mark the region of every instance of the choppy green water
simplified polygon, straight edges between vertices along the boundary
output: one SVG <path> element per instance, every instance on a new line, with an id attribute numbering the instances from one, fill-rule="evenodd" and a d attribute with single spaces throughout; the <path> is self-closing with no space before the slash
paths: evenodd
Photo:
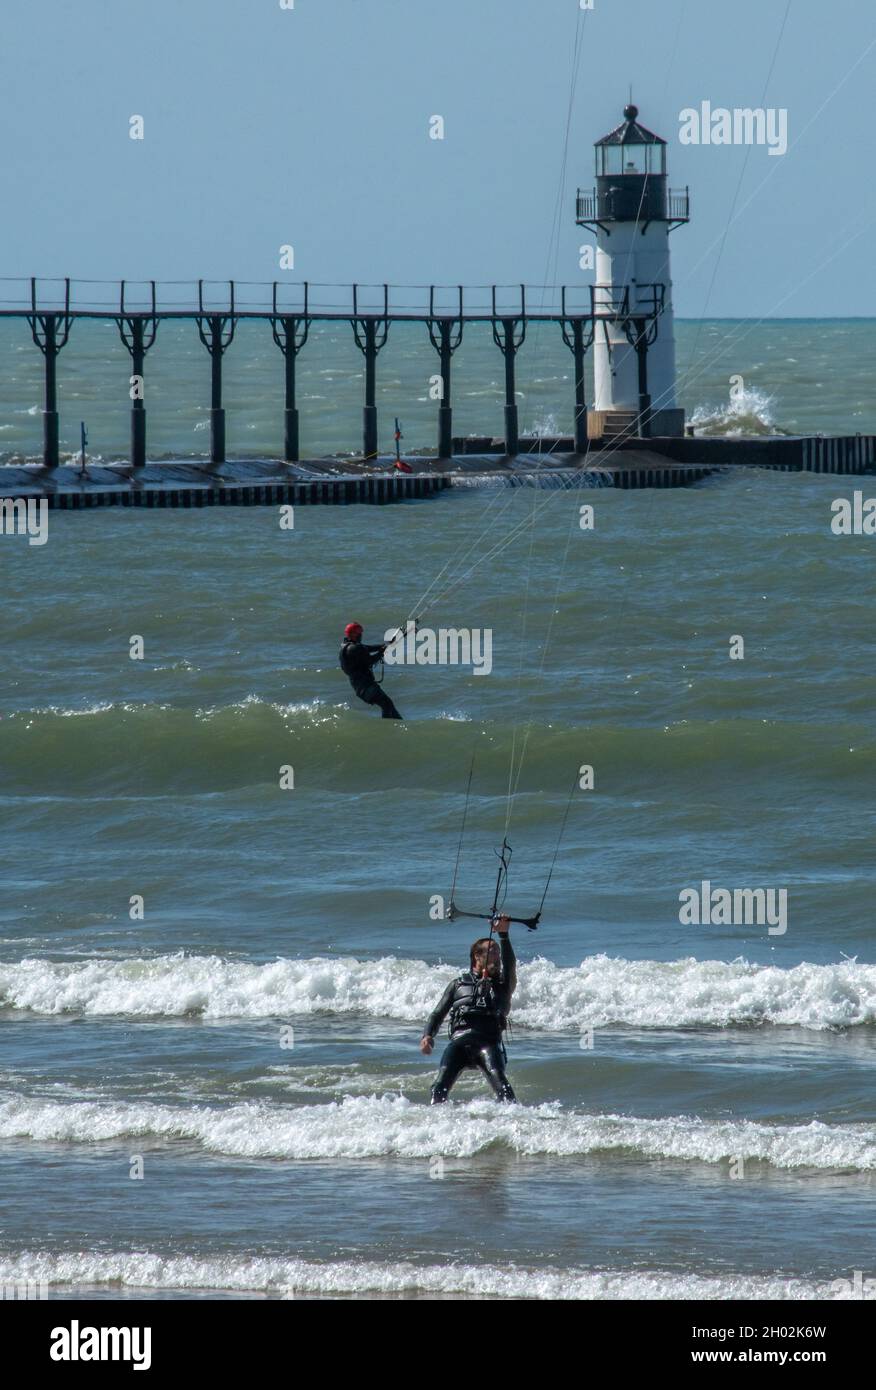
<path id="1" fill-rule="evenodd" d="M 681 492 L 453 493 L 400 507 L 303 508 L 285 533 L 274 509 L 53 514 L 45 547 L 2 536 L 0 1019 L 4 1037 L 0 1134 L 9 1211 L 0 1240 L 3 1279 L 44 1276 L 61 1287 L 404 1293 L 618 1296 L 803 1296 L 870 1264 L 876 1140 L 873 1088 L 876 969 L 872 963 L 874 725 L 871 539 L 831 535 L 830 502 L 872 481 L 742 471 Z M 471 927 L 430 920 L 429 899 L 449 889 L 471 750 L 478 752 L 458 900 L 489 907 L 497 846 L 507 825 L 509 757 L 527 746 L 507 833 L 514 847 L 508 907 L 529 914 L 539 899 L 574 767 L 593 765 L 596 788 L 576 796 L 539 935 L 514 935 L 522 968 L 508 1058 L 521 1110 L 497 1108 L 466 1078 L 444 1114 L 422 1108 L 433 1069 L 415 1048 L 424 1017 L 467 952 Z M 492 630 L 492 674 L 441 666 L 387 670 L 386 685 L 408 718 L 398 726 L 357 705 L 335 662 L 340 628 L 354 615 L 376 636 L 406 615 L 446 564 L 445 595 L 425 616 L 429 624 Z M 707 879 L 717 886 L 788 889 L 788 929 L 679 922 L 679 890 Z M 775 423 L 798 428 L 813 408 L 807 388 L 785 386 Z M 595 506 L 595 530 L 578 529 L 580 501 Z M 784 326 L 772 325 L 757 347 L 764 361 Z M 130 1155 L 144 1155 L 144 1181 L 129 1180 Z M 731 636 L 745 637 L 745 661 L 729 660 Z M 144 637 L 145 659 L 129 659 L 131 636 Z M 320 447 L 343 443 L 339 416 Z M 129 917 L 133 895 L 145 899 L 144 920 Z M 283 766 L 294 767 L 294 790 L 280 789 Z"/>

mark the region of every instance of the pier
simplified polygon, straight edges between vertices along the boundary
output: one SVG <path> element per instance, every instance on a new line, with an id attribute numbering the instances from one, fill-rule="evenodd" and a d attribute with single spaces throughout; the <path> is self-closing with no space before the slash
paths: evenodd
<path id="1" fill-rule="evenodd" d="M 211 465 L 185 461 L 148 464 L 136 480 L 126 466 L 90 465 L 84 477 L 76 466 L 61 465 L 48 479 L 39 465 L 11 466 L 0 469 L 0 499 L 44 500 L 50 509 L 72 510 L 108 506 L 183 508 L 211 506 L 384 504 L 433 498 L 449 490 L 504 487 L 552 489 L 614 488 L 619 490 L 690 487 L 722 469 L 691 462 L 674 462 L 640 447 L 619 453 L 594 451 L 586 458 L 571 453 L 521 454 L 509 460 L 485 454 L 468 455 L 444 461 L 423 457 L 406 459 L 412 473 L 394 471 L 388 458 L 370 464 L 340 463 L 336 460 L 316 460 L 292 467 L 268 460 L 235 461 L 226 465 L 218 477 Z"/>
<path id="2" fill-rule="evenodd" d="M 76 509 L 95 506 L 186 507 L 225 505 L 385 503 L 434 497 L 448 488 L 481 486 L 598 487 L 686 487 L 712 474 L 741 466 L 858 475 L 876 468 L 876 437 L 863 435 L 741 438 L 698 437 L 683 429 L 683 412 L 651 399 L 648 358 L 667 318 L 665 286 L 487 287 L 312 286 L 308 283 L 224 284 L 220 293 L 203 281 L 185 285 L 37 281 L 6 282 L 0 318 L 25 318 L 44 360 L 43 463 L 0 468 L 0 498 L 44 498 L 51 508 Z M 116 463 L 61 463 L 57 361 L 78 318 L 114 322 L 131 358 L 130 458 Z M 361 459 L 301 459 L 295 367 L 315 322 L 347 322 L 365 361 Z M 211 359 L 209 456 L 203 460 L 149 461 L 147 450 L 146 365 L 164 320 L 190 320 Z M 379 354 L 395 323 L 421 323 L 436 354 L 441 388 L 436 405 L 436 455 L 406 459 L 404 473 L 378 454 L 377 379 Z M 221 364 L 240 320 L 262 320 L 279 350 L 285 390 L 283 420 L 278 422 L 279 459 L 228 460 Z M 573 357 L 574 432 L 567 436 L 527 437 L 519 432 L 515 359 L 532 323 L 554 324 Z M 488 324 L 503 362 L 504 400 L 501 436 L 453 437 L 451 362 L 468 324 Z M 637 408 L 596 410 L 585 400 L 585 358 L 598 333 L 620 332 L 635 354 Z"/>
<path id="3" fill-rule="evenodd" d="M 183 287 L 151 281 L 132 286 L 130 282 L 43 282 L 35 279 L 7 282 L 0 318 L 26 318 L 34 342 L 44 357 L 43 468 L 52 471 L 60 465 L 57 360 L 79 318 L 114 322 L 131 358 L 131 398 L 130 469 L 141 470 L 147 465 L 147 355 L 155 346 L 162 321 L 191 320 L 211 360 L 209 461 L 217 466 L 226 462 L 222 363 L 241 320 L 264 321 L 282 355 L 285 397 L 281 456 L 286 463 L 300 462 L 300 417 L 296 394 L 296 365 L 314 322 L 348 322 L 365 363 L 361 457 L 373 461 L 378 455 L 377 380 L 379 354 L 395 323 L 422 323 L 436 354 L 441 386 L 436 419 L 437 458 L 448 459 L 453 453 L 451 382 L 452 357 L 462 342 L 466 324 L 489 323 L 495 343 L 504 360 L 503 438 L 508 456 L 520 453 L 515 359 L 531 324 L 556 324 L 573 358 L 574 416 L 573 447 L 576 453 L 587 452 L 589 423 L 584 381 L 585 359 L 598 328 L 612 325 L 636 346 L 641 391 L 634 427 L 641 438 L 651 435 L 651 403 L 647 385 L 649 348 L 659 339 L 660 316 L 664 311 L 664 286 L 644 284 L 616 292 L 592 285 L 569 287 L 487 286 L 483 287 L 328 286 L 279 282 L 253 285 L 228 281 L 219 289 L 202 281 Z"/>
<path id="4" fill-rule="evenodd" d="M 663 459 L 677 464 L 706 465 L 710 468 L 759 467 L 790 471 L 860 474 L 871 471 L 876 463 L 876 436 L 859 434 L 843 436 L 767 436 L 755 438 L 696 436 L 692 432 L 682 437 L 655 437 L 641 438 L 631 435 L 591 440 L 589 454 L 596 460 L 602 450 L 610 452 L 614 465 L 622 469 L 626 453 L 648 451 L 658 468 Z M 520 440 L 521 450 L 541 456 L 550 456 L 573 451 L 574 443 L 570 437 L 551 436 Z M 454 439 L 454 453 L 502 456 L 505 452 L 504 440 L 483 438 L 474 440 Z"/>

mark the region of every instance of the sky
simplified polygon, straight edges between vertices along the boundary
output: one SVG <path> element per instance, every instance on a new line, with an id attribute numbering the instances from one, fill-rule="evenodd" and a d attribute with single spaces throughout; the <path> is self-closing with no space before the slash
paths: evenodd
<path id="1" fill-rule="evenodd" d="M 631 88 L 642 122 L 669 141 L 670 187 L 691 188 L 691 223 L 672 232 L 674 299 L 678 315 L 775 317 L 876 315 L 872 246 L 876 231 L 876 176 L 870 109 L 876 87 L 876 6 L 857 0 L 600 0 L 584 11 L 577 0 L 295 0 L 291 9 L 274 0 L 3 0 L 0 36 L 3 220 L 0 232 L 0 276 L 105 279 L 300 281 L 327 283 L 583 285 L 594 277 L 578 265 L 588 233 L 574 224 L 575 190 L 593 184 L 593 142 L 619 123 Z M 787 111 L 788 153 L 773 157 L 764 146 L 681 144 L 680 112 L 708 100 L 715 107 L 766 107 Z M 282 246 L 294 247 L 294 269 L 280 269 Z M 444 118 L 444 139 L 429 138 L 432 117 Z M 131 117 L 142 116 L 144 139 L 130 139 Z"/>

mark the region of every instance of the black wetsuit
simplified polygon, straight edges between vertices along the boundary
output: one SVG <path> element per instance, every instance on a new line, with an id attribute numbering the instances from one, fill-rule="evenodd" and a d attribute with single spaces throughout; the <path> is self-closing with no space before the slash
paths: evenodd
<path id="1" fill-rule="evenodd" d="M 345 639 L 340 649 L 339 657 L 341 668 L 347 676 L 357 696 L 367 704 L 380 706 L 382 718 L 402 718 L 393 702 L 377 683 L 374 678 L 372 668 L 382 657 L 387 644 L 366 644 Z"/>
<path id="2" fill-rule="evenodd" d="M 513 1102 L 516 1098 L 505 1073 L 502 1036 L 516 983 L 516 959 L 508 935 L 500 936 L 501 969 L 497 978 L 484 980 L 469 970 L 450 982 L 426 1024 L 424 1035 L 433 1038 L 446 1015 L 450 1011 L 450 1041 L 441 1058 L 438 1075 L 431 1091 L 431 1104 L 443 1103 L 460 1072 L 467 1067 L 482 1069 L 498 1100 Z"/>

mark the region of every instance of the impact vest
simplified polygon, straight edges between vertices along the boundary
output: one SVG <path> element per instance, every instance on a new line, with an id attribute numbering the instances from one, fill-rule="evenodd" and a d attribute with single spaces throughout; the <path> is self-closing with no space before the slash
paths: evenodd
<path id="1" fill-rule="evenodd" d="M 492 982 L 475 977 L 470 970 L 460 977 L 456 983 L 455 995 L 449 1018 L 451 1036 L 466 1029 L 492 1033 L 504 1031 L 506 1025 L 506 1018 L 499 1005 Z"/>

